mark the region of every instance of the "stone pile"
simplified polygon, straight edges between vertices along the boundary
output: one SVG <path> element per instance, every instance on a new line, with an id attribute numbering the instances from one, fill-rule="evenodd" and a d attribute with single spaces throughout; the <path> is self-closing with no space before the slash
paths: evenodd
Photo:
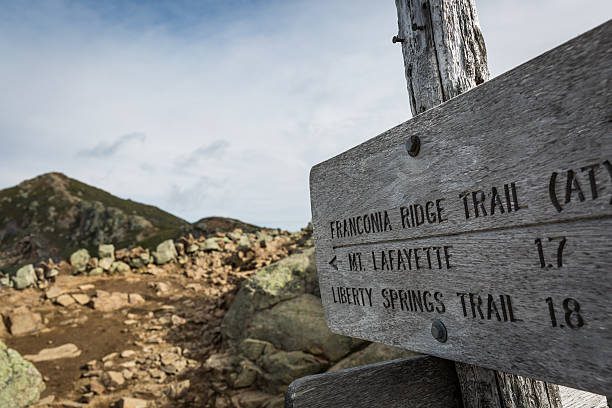
<path id="1" fill-rule="evenodd" d="M 68 260 L 57 263 L 50 259 L 35 266 L 31 264 L 22 266 L 12 275 L 0 272 L 0 286 L 9 286 L 20 290 L 33 287 L 45 290 L 52 284 L 60 273 L 84 274 L 90 276 L 121 274 L 132 271 L 155 274 L 156 267 L 171 263 L 177 263 L 186 267 L 194 266 L 188 273 L 196 275 L 196 270 L 218 268 L 226 265 L 234 269 L 243 270 L 257 269 L 280 259 L 298 246 L 301 242 L 294 243 L 304 234 L 275 230 L 264 230 L 253 233 L 243 233 L 240 228 L 228 233 L 218 232 L 208 237 L 202 236 L 195 238 L 191 235 L 175 240 L 167 240 L 159 244 L 154 252 L 140 247 L 116 249 L 112 244 L 98 245 L 97 256 L 92 256 L 87 249 L 80 249 L 74 252 Z"/>

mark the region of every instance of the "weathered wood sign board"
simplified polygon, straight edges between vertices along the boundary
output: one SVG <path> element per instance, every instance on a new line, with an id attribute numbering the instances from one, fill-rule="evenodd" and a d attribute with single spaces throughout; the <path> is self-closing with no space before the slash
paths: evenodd
<path id="1" fill-rule="evenodd" d="M 611 396 L 612 390 L 612 21 L 607 23 L 515 69 L 315 167 L 311 171 L 311 198 L 317 262 L 322 297 L 329 327 L 337 333 L 402 347 L 431 355 L 514 373 Z M 420 151 L 415 158 L 407 153 L 406 141 L 420 137 Z"/>
<path id="2" fill-rule="evenodd" d="M 380 363 L 334 372 L 304 377 L 294 381 L 285 394 L 285 408 L 327 408 L 332 407 L 371 408 L 458 408 L 462 406 L 459 386 L 453 362 L 428 356 L 418 356 L 409 358 Z"/>

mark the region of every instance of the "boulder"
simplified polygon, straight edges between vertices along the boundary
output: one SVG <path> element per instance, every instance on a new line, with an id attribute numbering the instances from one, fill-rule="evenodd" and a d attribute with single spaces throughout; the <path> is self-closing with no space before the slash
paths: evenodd
<path id="1" fill-rule="evenodd" d="M 20 289 L 24 289 L 30 286 L 35 285 L 37 281 L 37 277 L 34 268 L 32 264 L 28 264 L 18 269 L 15 275 L 12 279 L 15 288 Z"/>
<path id="2" fill-rule="evenodd" d="M 114 259 L 115 258 L 108 257 L 104 257 L 106 258 L 101 258 L 98 263 L 98 266 L 104 270 L 106 271 L 110 270 L 112 263 L 113 265 Z"/>
<path id="3" fill-rule="evenodd" d="M 409 351 L 399 348 L 376 343 L 372 343 L 365 348 L 352 354 L 351 354 L 337 363 L 328 370 L 328 372 L 336 371 L 363 365 L 367 365 L 379 362 L 409 357 L 416 355 L 414 352 Z"/>
<path id="4" fill-rule="evenodd" d="M 35 332 L 43 328 L 42 318 L 40 314 L 31 312 L 25 306 L 21 306 L 6 313 L 6 316 L 11 334 L 17 336 L 23 335 Z"/>
<path id="5" fill-rule="evenodd" d="M 162 265 L 167 263 L 175 259 L 178 255 L 174 244 L 172 240 L 166 240 L 158 245 L 154 254 L 155 261 L 158 265 Z"/>
<path id="6" fill-rule="evenodd" d="M 262 269 L 244 281 L 237 295 L 222 322 L 222 334 L 232 347 L 237 347 L 247 336 L 247 330 L 251 323 L 254 315 L 284 301 L 295 298 L 303 294 L 310 294 L 319 295 L 318 282 L 314 258 L 314 249 L 310 248 L 302 253 L 295 254 Z"/>
<path id="7" fill-rule="evenodd" d="M 124 262 L 120 261 L 116 261 L 112 263 L 110 268 L 109 271 L 110 274 L 119 274 L 131 271 L 129 265 Z"/>
<path id="8" fill-rule="evenodd" d="M 114 255 L 115 250 L 114 245 L 110 244 L 102 244 L 98 246 L 98 257 L 101 259 L 105 258 L 109 258 L 114 259 L 115 257 L 115 253 Z"/>
<path id="9" fill-rule="evenodd" d="M 261 360 L 261 366 L 265 372 L 264 375 L 268 384 L 277 385 L 278 389 L 282 391 L 284 386 L 288 385 L 297 378 L 322 372 L 329 366 L 326 362 L 310 354 L 299 351 L 294 351 L 288 352 L 284 351 L 280 351 L 275 353 L 263 356 Z"/>
<path id="10" fill-rule="evenodd" d="M 75 268 L 77 272 L 81 273 L 85 271 L 90 258 L 89 252 L 85 249 L 80 249 L 73 253 L 70 257 L 70 261 L 71 265 Z"/>
<path id="11" fill-rule="evenodd" d="M 326 323 L 320 298 L 310 294 L 305 294 L 277 304 L 271 308 L 260 312 L 254 315 L 246 329 L 245 336 L 266 341 L 285 351 L 303 351 L 316 355 L 320 355 L 331 361 L 337 361 L 348 354 L 357 347 L 363 344 L 363 340 L 338 335 L 331 332 Z"/>
<path id="12" fill-rule="evenodd" d="M 200 248 L 204 251 L 218 251 L 220 250 L 220 246 L 218 244 L 217 239 L 213 238 L 208 238 L 202 243 Z"/>
<path id="13" fill-rule="evenodd" d="M 45 388 L 42 376 L 32 364 L 21 357 L 15 350 L 9 349 L 0 341 L 0 407 L 8 407 L 19 408 L 29 406 L 35 403 L 39 400 L 40 395 Z"/>

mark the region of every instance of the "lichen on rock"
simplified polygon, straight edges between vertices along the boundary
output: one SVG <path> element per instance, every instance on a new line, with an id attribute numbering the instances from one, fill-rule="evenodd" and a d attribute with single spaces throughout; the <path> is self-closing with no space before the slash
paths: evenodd
<path id="1" fill-rule="evenodd" d="M 41 375 L 32 363 L 25 360 L 19 353 L 14 350 L 7 348 L 4 343 L 0 341 L 0 407 L 8 407 L 19 408 L 28 406 L 37 402 L 45 386 Z"/>

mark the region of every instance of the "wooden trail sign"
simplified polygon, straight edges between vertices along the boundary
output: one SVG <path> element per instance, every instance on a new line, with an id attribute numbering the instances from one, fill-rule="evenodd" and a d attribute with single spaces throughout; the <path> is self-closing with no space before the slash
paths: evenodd
<path id="1" fill-rule="evenodd" d="M 363 408 L 417 408 L 421 407 L 436 408 L 457 408 L 462 406 L 459 388 L 453 362 L 428 356 L 419 356 L 380 363 L 334 372 L 304 377 L 293 382 L 286 393 L 285 408 L 317 408 L 340 407 Z"/>
<path id="2" fill-rule="evenodd" d="M 319 165 L 311 170 L 311 197 L 317 261 L 322 298 L 329 327 L 337 333 L 401 347 L 444 358 L 549 381 L 606 395 L 612 394 L 612 106 L 610 86 L 612 79 L 612 21 L 607 23 L 519 67 Z"/>

